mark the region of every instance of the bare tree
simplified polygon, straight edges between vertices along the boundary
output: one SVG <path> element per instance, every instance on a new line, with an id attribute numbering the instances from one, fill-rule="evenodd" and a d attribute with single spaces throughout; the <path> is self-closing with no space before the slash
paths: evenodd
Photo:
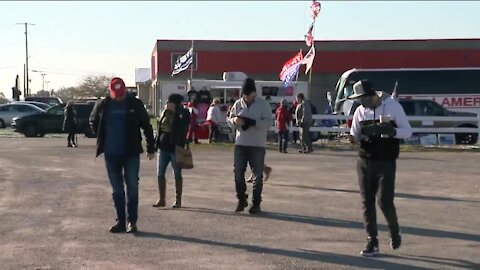
<path id="1" fill-rule="evenodd" d="M 79 90 L 75 87 L 63 87 L 58 90 L 52 90 L 52 96 L 56 96 L 61 98 L 63 102 L 67 103 L 66 102 L 75 98 L 75 93 Z"/>
<path id="2" fill-rule="evenodd" d="M 103 75 L 90 75 L 85 78 L 75 92 L 75 96 L 80 97 L 93 97 L 100 98 L 108 94 L 108 89 L 111 78 L 107 76 Z"/>

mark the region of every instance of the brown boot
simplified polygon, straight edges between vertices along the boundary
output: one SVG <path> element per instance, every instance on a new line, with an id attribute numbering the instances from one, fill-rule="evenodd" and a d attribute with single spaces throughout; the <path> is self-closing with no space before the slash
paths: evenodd
<path id="1" fill-rule="evenodd" d="M 158 182 L 159 198 L 156 203 L 151 206 L 156 207 L 165 207 L 166 203 L 165 197 L 166 189 L 166 179 L 164 178 L 158 178 Z"/>
<path id="2" fill-rule="evenodd" d="M 171 206 L 174 208 L 181 208 L 182 204 L 182 199 L 183 183 L 183 179 L 179 179 L 175 180 L 176 195 L 176 199 L 173 205 Z"/>

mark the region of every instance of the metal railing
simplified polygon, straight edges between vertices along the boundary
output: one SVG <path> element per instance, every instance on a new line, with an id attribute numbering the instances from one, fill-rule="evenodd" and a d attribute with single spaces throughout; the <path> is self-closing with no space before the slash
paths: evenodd
<path id="1" fill-rule="evenodd" d="M 415 121 L 421 121 L 427 123 L 422 127 L 415 127 L 411 129 L 413 133 L 447 134 L 458 133 L 474 133 L 478 134 L 478 138 L 480 138 L 480 114 L 476 117 L 442 116 L 409 116 L 407 117 L 410 122 Z M 319 132 L 342 133 L 349 133 L 350 128 L 338 126 L 328 127 L 312 126 L 310 129 L 311 132 Z M 353 115 L 330 115 L 319 114 L 311 116 L 314 120 L 339 120 L 344 121 L 353 119 Z M 433 126 L 434 121 L 439 122 L 458 122 L 459 124 L 466 123 L 474 123 L 478 127 L 427 127 L 429 126 Z M 290 131 L 298 131 L 298 127 L 290 125 Z M 274 126 L 269 129 L 271 131 L 275 131 L 276 127 Z M 480 144 L 480 140 L 477 139 L 477 144 Z"/>

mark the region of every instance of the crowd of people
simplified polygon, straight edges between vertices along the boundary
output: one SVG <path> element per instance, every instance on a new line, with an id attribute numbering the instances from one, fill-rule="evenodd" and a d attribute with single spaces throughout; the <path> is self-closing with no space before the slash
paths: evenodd
<path id="1" fill-rule="evenodd" d="M 116 222 L 109 230 L 113 233 L 125 232 L 132 233 L 137 232 L 138 208 L 139 156 L 143 151 L 141 129 L 146 139 L 146 152 L 149 160 L 154 158 L 157 151 L 157 177 L 159 196 L 153 207 L 166 207 L 166 179 L 165 174 L 168 164 L 172 166 L 174 172 L 176 196 L 173 208 L 182 208 L 183 179 L 182 168 L 177 161 L 177 148 L 183 148 L 195 138 L 192 128 L 194 105 L 186 108 L 182 105 L 183 96 L 176 94 L 170 95 L 158 121 L 155 138 L 147 112 L 141 100 L 125 95 L 125 84 L 121 78 L 112 78 L 110 85 L 110 95 L 96 104 L 89 119 L 97 138 L 97 148 L 96 155 L 104 154 L 107 173 L 113 191 L 112 195 L 117 217 Z M 411 128 L 401 106 L 393 98 L 386 101 L 379 98 L 370 81 L 362 80 L 354 84 L 354 94 L 348 98 L 357 100 L 361 104 L 355 112 L 349 140 L 360 147 L 357 169 L 360 192 L 362 200 L 365 229 L 368 235 L 366 248 L 360 252 L 364 256 L 373 256 L 379 253 L 378 244 L 375 205 L 375 197 L 388 222 L 392 249 L 398 249 L 401 244 L 400 229 L 394 204 L 395 162 L 399 154 L 399 140 L 411 136 Z M 252 172 L 253 191 L 251 205 L 247 212 L 253 215 L 261 213 L 263 183 L 269 176 L 272 168 L 265 164 L 267 132 L 274 122 L 270 105 L 264 98 L 258 98 L 254 79 L 248 78 L 244 81 L 241 91 L 241 98 L 231 104 L 226 121 L 235 130 L 234 163 L 234 179 L 237 202 L 235 212 L 243 212 L 249 205 L 245 175 L 248 164 Z M 310 102 L 300 93 L 296 98 L 295 112 L 289 111 L 287 101 L 283 99 L 275 112 L 275 118 L 279 141 L 278 152 L 287 154 L 289 127 L 292 120 L 298 126 L 301 144 L 301 153 L 313 153 L 312 143 L 309 137 L 309 130 L 312 124 L 312 112 Z M 209 140 L 212 141 L 219 119 L 219 99 L 214 99 L 206 118 L 211 122 Z"/>

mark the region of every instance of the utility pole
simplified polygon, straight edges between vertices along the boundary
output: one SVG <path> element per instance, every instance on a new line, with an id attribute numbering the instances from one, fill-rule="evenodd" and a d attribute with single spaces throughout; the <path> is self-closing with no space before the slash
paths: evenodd
<path id="1" fill-rule="evenodd" d="M 29 56 L 28 55 L 28 25 L 36 25 L 34 24 L 33 24 L 25 22 L 26 23 L 16 23 L 17 25 L 21 25 L 23 24 L 25 27 L 25 46 L 26 52 L 25 71 L 25 84 L 24 84 L 26 88 L 24 90 L 25 97 L 30 95 L 29 86 L 29 77 L 28 60 Z"/>
<path id="2" fill-rule="evenodd" d="M 45 77 L 46 73 L 41 73 L 42 79 L 42 91 L 46 90 L 45 89 Z"/>

